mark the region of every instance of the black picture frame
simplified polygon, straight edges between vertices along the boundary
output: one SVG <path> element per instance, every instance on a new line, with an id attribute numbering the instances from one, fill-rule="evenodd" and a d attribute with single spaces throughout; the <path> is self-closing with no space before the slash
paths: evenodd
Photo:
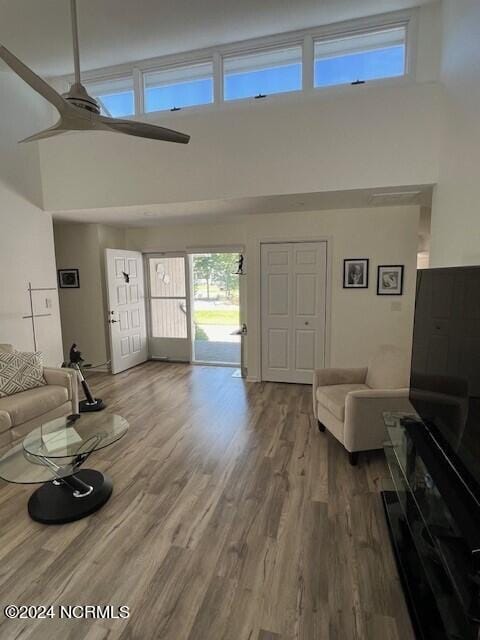
<path id="1" fill-rule="evenodd" d="M 404 281 L 404 265 L 379 265 L 377 272 L 377 295 L 386 296 L 399 296 L 403 295 Z M 389 278 L 390 282 L 384 278 L 388 273 L 390 271 L 390 276 Z"/>
<path id="2" fill-rule="evenodd" d="M 367 289 L 369 285 L 369 258 L 349 258 L 344 260 L 343 271 L 343 289 Z M 361 276 L 358 283 L 354 282 L 355 278 L 359 276 L 358 269 L 361 271 Z"/>
<path id="3" fill-rule="evenodd" d="M 66 289 L 73 289 L 80 288 L 79 271 L 77 268 L 70 268 L 66 269 L 57 269 L 59 288 Z"/>

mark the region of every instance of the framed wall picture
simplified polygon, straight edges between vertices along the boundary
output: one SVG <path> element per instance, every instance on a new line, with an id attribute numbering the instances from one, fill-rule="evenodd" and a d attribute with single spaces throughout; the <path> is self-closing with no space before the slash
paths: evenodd
<path id="1" fill-rule="evenodd" d="M 80 288 L 79 277 L 79 270 L 74 268 L 70 269 L 58 269 L 58 280 L 60 288 Z"/>
<path id="2" fill-rule="evenodd" d="M 365 258 L 360 258 L 356 259 L 345 259 L 344 262 L 343 287 L 351 289 L 361 289 L 368 288 L 369 272 L 369 259 Z"/>
<path id="3" fill-rule="evenodd" d="M 378 268 L 377 291 L 377 295 L 403 295 L 404 265 L 380 265 Z"/>

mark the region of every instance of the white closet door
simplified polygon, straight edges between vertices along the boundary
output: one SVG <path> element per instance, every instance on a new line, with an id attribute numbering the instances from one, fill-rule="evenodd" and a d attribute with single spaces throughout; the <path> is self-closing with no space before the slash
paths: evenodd
<path id="1" fill-rule="evenodd" d="M 311 384 L 314 369 L 324 367 L 325 361 L 326 269 L 327 249 L 326 242 L 263 243 L 261 253 L 261 263 L 262 380 Z"/>

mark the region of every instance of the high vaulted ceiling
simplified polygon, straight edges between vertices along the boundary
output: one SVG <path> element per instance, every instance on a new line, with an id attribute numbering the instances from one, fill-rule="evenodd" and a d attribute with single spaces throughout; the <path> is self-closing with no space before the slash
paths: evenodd
<path id="1" fill-rule="evenodd" d="M 174 0 L 78 0 L 82 66 L 86 70 L 242 40 L 427 4 L 433 0 Z M 0 0 L 0 41 L 39 73 L 47 77 L 72 73 L 71 37 L 69 17 L 70 0 Z"/>

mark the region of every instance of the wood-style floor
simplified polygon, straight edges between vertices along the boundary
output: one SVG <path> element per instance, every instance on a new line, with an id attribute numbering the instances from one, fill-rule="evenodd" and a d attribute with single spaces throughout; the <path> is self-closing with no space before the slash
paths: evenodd
<path id="1" fill-rule="evenodd" d="M 381 453 L 362 456 L 358 468 L 349 467 L 346 453 L 330 434 L 319 434 L 311 412 L 311 387 L 273 383 L 249 384 L 231 376 L 232 369 L 156 363 L 151 362 L 116 376 L 97 374 L 90 378 L 98 396 L 105 400 L 109 411 L 124 415 L 132 425 L 127 435 L 114 445 L 92 455 L 86 465 L 108 473 L 114 481 L 114 494 L 108 503 L 93 516 L 69 525 L 50 527 L 30 521 L 25 507 L 32 488 L 2 483 L 0 487 L 0 603 L 47 605 L 97 604 L 128 605 L 132 614 L 128 620 L 7 620 L 0 611 L 0 640 L 105 640 L 296 640 L 411 640 L 413 636 L 389 542 L 379 491 L 388 474 Z"/>

